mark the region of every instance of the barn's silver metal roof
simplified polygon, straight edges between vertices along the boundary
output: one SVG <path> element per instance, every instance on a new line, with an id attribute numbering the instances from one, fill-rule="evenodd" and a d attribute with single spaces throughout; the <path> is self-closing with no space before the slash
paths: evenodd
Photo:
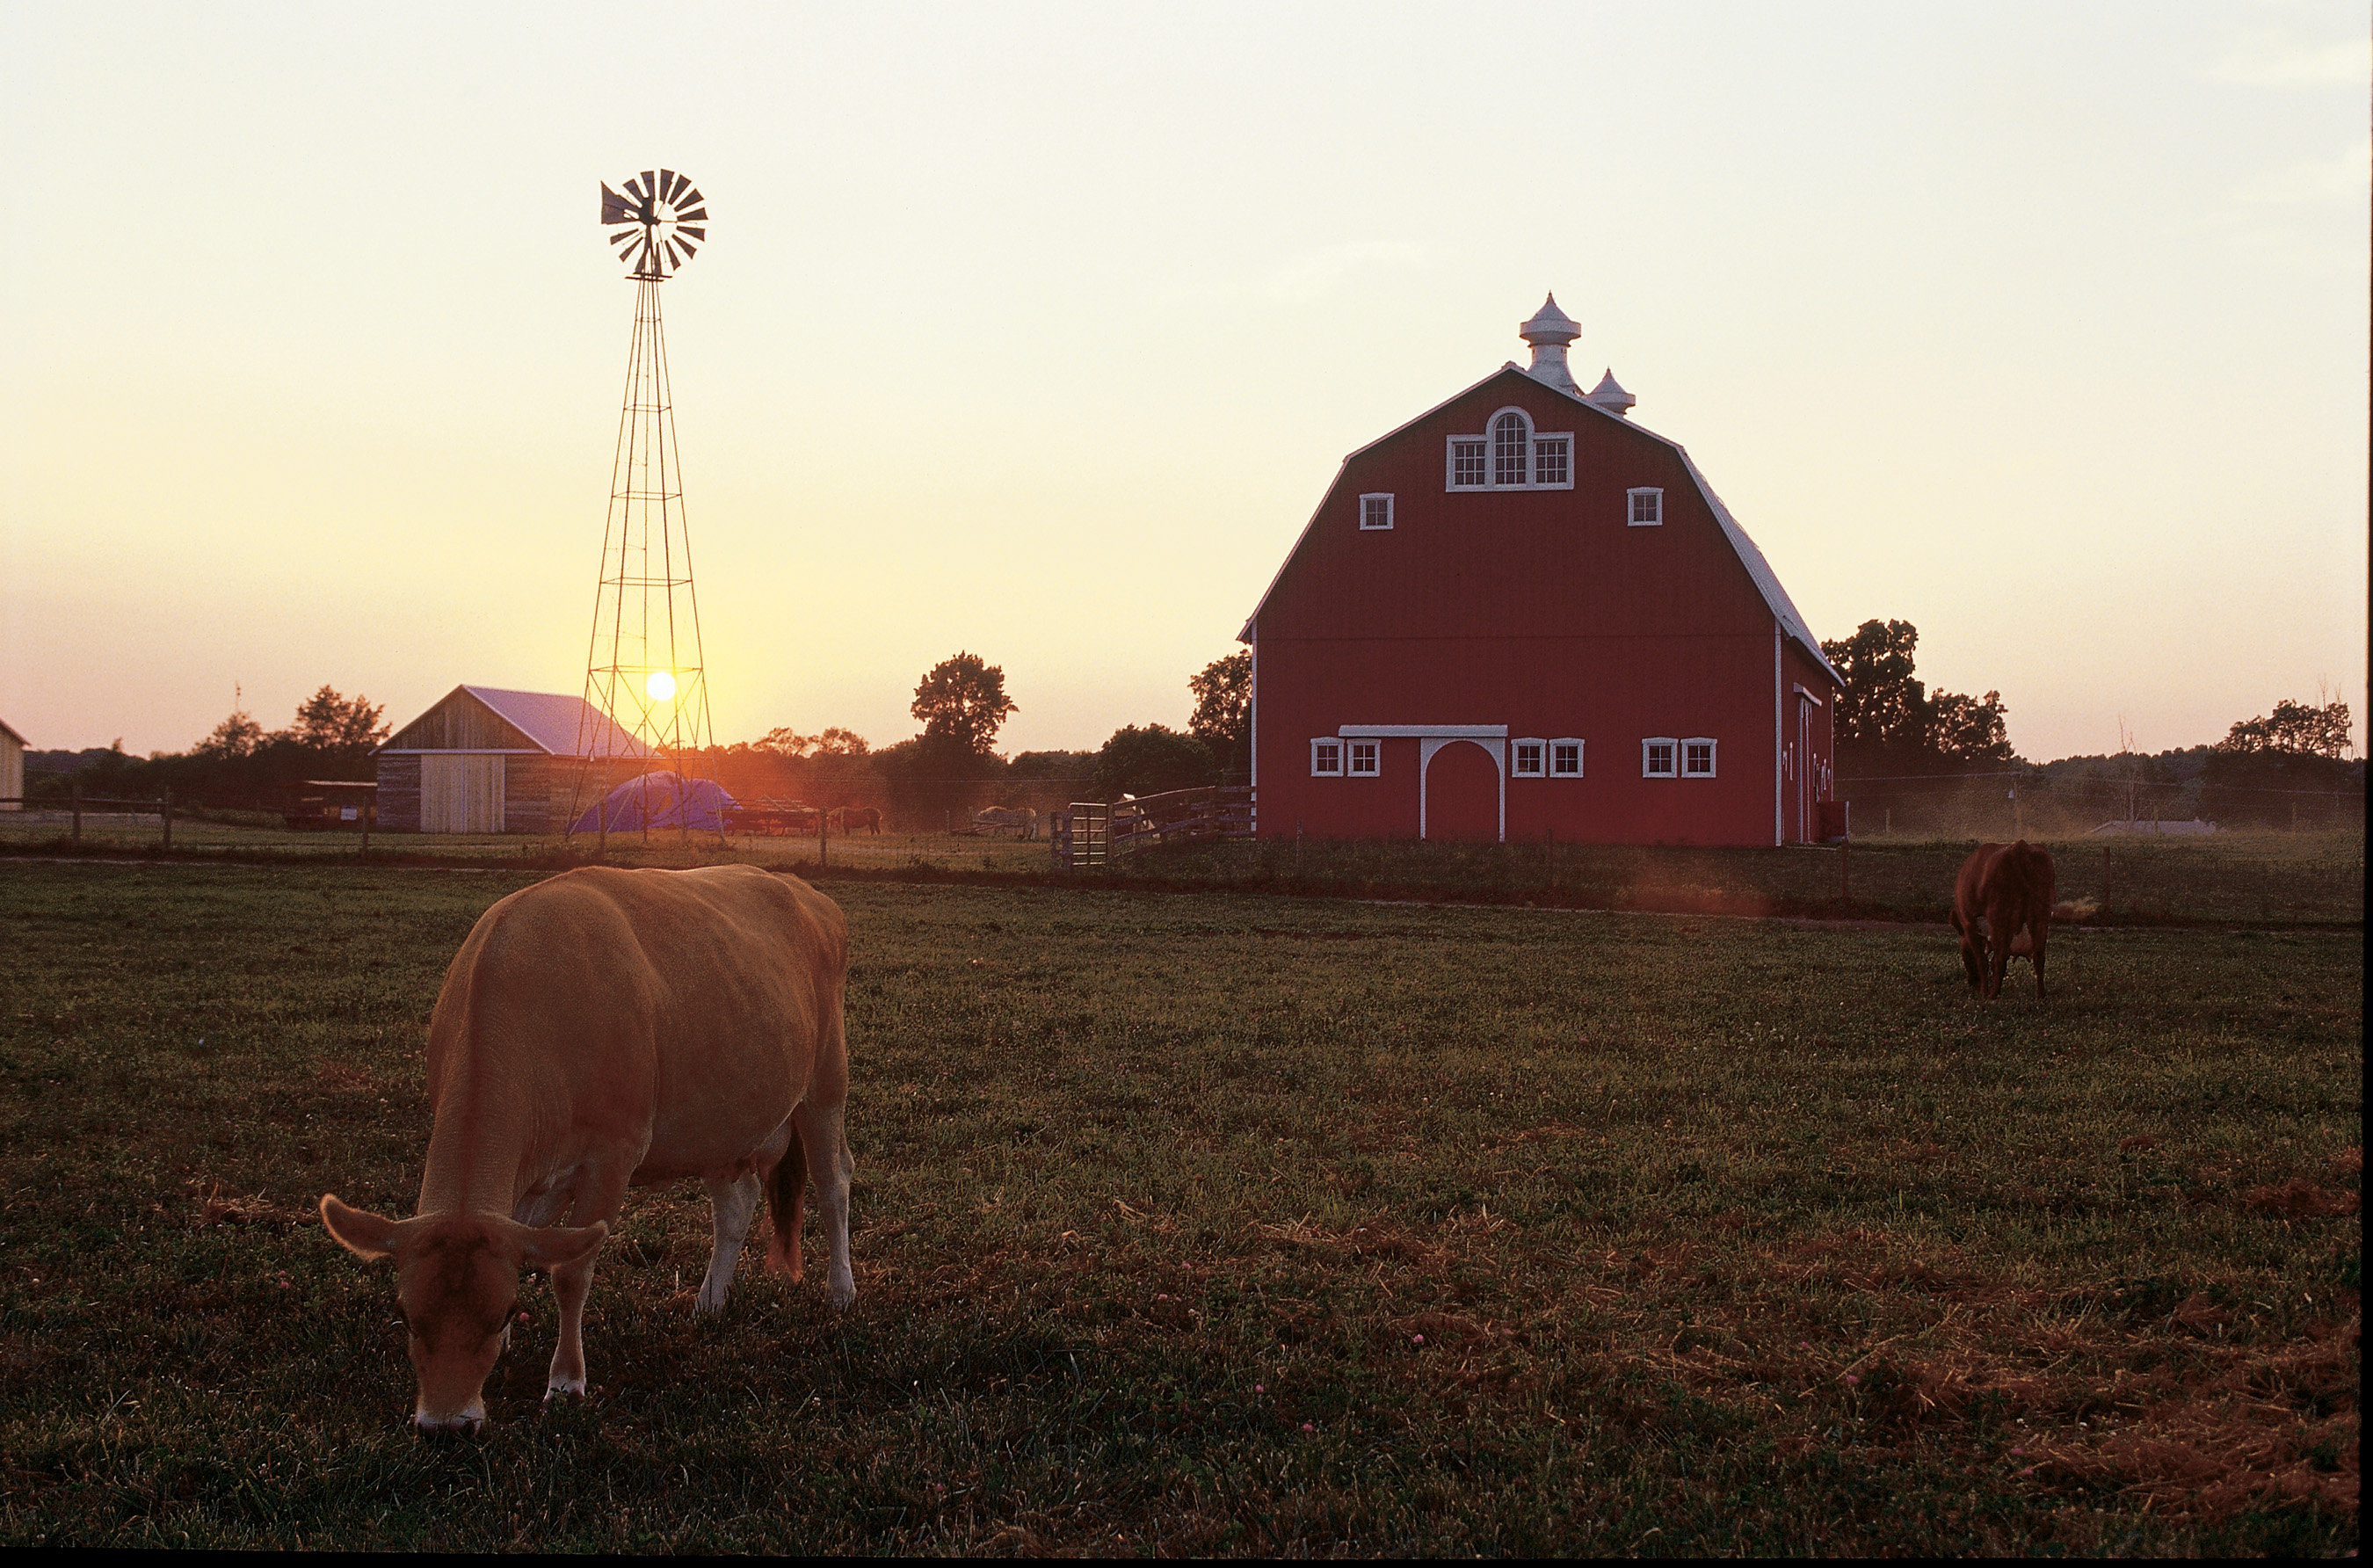
<path id="1" fill-rule="evenodd" d="M 394 731 L 399 736 L 458 694 L 466 693 L 525 736 L 536 749 L 554 756 L 614 756 L 649 758 L 654 751 L 580 696 L 487 687 L 465 684 L 456 687 L 422 714 Z M 392 752 L 409 748 L 381 747 Z"/>

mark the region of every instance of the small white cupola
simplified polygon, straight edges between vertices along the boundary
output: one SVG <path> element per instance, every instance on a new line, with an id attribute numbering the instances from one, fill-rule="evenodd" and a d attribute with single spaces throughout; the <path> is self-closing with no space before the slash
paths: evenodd
<path id="1" fill-rule="evenodd" d="M 1533 355 L 1529 373 L 1538 380 L 1560 390 L 1580 396 L 1567 363 L 1567 346 L 1580 335 L 1580 326 L 1558 307 L 1551 293 L 1539 311 L 1520 326 L 1520 336 L 1532 347 Z"/>
<path id="2" fill-rule="evenodd" d="M 1637 400 L 1616 380 L 1609 368 L 1603 376 L 1602 380 L 1584 400 L 1594 405 L 1619 416 L 1627 416 Z"/>

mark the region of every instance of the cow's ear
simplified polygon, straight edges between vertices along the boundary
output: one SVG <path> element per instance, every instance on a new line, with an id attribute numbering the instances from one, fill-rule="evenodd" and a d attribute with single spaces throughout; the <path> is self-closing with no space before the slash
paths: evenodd
<path id="1" fill-rule="evenodd" d="M 374 1260 L 392 1255 L 399 1223 L 368 1211 L 353 1209 L 341 1202 L 334 1195 L 323 1195 L 319 1209 L 325 1226 L 335 1240 L 360 1258 Z"/>
<path id="2" fill-rule="evenodd" d="M 607 1223 L 598 1221 L 590 1225 L 577 1228 L 545 1227 L 520 1231 L 523 1263 L 545 1270 L 575 1265 L 585 1259 L 602 1244 L 607 1234 Z"/>

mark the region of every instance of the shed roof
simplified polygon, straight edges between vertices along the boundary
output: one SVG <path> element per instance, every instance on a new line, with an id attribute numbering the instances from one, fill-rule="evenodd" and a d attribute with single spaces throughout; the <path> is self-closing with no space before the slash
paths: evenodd
<path id="1" fill-rule="evenodd" d="M 4 733 L 17 742 L 20 747 L 29 748 L 29 742 L 4 720 L 0 720 L 0 733 Z"/>
<path id="2" fill-rule="evenodd" d="M 1618 413 L 1595 405 L 1587 397 L 1533 375 L 1511 360 L 1485 378 L 1344 457 L 1343 464 L 1381 445 L 1503 376 L 1513 374 L 1575 404 L 1595 417 L 1607 420 L 1672 448 L 1683 463 L 1748 575 L 1786 635 L 1799 643 L 1841 689 L 1846 685 L 1829 661 L 1763 555 L 1714 491 L 1679 442 L 1663 436 Z M 1238 636 L 1238 641 L 1251 643 L 1258 617 L 1319 517 L 1315 510 Z"/>
<path id="3" fill-rule="evenodd" d="M 558 756 L 605 755 L 647 758 L 655 755 L 649 747 L 581 696 L 488 687 L 463 684 L 393 733 L 398 741 L 437 709 L 465 695 L 511 728 L 534 750 Z M 415 748 L 389 744 L 382 751 L 402 751 Z"/>

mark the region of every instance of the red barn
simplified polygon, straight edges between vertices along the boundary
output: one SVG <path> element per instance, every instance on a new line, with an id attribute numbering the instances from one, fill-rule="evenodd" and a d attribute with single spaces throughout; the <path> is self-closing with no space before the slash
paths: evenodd
<path id="1" fill-rule="evenodd" d="M 1678 444 L 1631 422 L 1631 397 L 1608 375 L 1586 395 L 1570 377 L 1565 352 L 1579 329 L 1551 300 L 1520 332 L 1534 352 L 1350 455 L 1241 634 L 1254 652 L 1254 773 L 1261 836 L 1741 845 L 1820 840 L 1842 830 L 1842 810 L 1831 801 L 1832 714 L 1841 683 L 1766 560 Z"/>

